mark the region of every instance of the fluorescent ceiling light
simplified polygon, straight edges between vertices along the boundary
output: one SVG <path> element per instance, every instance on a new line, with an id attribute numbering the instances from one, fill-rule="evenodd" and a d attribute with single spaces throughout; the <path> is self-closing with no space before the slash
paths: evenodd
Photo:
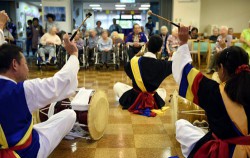
<path id="1" fill-rule="evenodd" d="M 126 5 L 124 4 L 116 4 L 115 7 L 126 7 Z"/>
<path id="2" fill-rule="evenodd" d="M 135 0 L 120 0 L 120 3 L 135 3 Z"/>
<path id="3" fill-rule="evenodd" d="M 98 4 L 91 4 L 88 6 L 93 7 L 100 7 L 100 5 Z"/>
<path id="4" fill-rule="evenodd" d="M 115 9 L 117 10 L 125 10 L 125 8 L 119 7 L 117 8 Z"/>
<path id="5" fill-rule="evenodd" d="M 100 7 L 94 7 L 91 9 L 96 10 L 102 10 L 102 8 Z"/>
<path id="6" fill-rule="evenodd" d="M 139 10 L 149 10 L 149 8 L 144 8 L 140 7 Z"/>
<path id="7" fill-rule="evenodd" d="M 140 6 L 143 8 L 149 8 L 150 6 L 150 4 L 144 4 Z"/>

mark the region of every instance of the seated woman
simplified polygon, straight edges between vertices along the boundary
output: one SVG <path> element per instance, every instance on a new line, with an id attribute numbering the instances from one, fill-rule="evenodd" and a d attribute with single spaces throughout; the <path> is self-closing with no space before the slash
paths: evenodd
<path id="1" fill-rule="evenodd" d="M 81 37 L 80 39 L 80 33 L 79 30 L 74 38 L 76 45 L 76 46 L 78 49 L 78 58 L 80 62 L 80 64 L 82 64 L 82 60 L 81 57 L 84 52 L 84 48 L 83 50 L 84 45 L 84 41 Z M 75 32 L 76 31 L 78 30 L 73 30 L 72 32 L 72 36 Z"/>
<path id="2" fill-rule="evenodd" d="M 50 63 L 51 59 L 56 56 L 56 45 L 60 45 L 61 44 L 61 40 L 59 36 L 55 33 L 57 33 L 57 27 L 52 26 L 49 32 L 50 33 L 46 33 L 41 37 L 40 42 L 43 46 L 40 48 L 39 49 L 39 54 L 42 59 L 43 64 Z M 49 56 L 47 60 L 45 62 L 45 54 L 49 54 Z"/>
<path id="3" fill-rule="evenodd" d="M 102 54 L 102 64 L 108 64 L 106 63 L 110 62 L 110 60 L 111 56 L 110 56 L 112 48 L 112 39 L 108 37 L 108 32 L 107 30 L 103 30 L 101 38 L 98 41 L 98 48 L 99 50 Z"/>
<path id="4" fill-rule="evenodd" d="M 248 55 L 241 47 L 232 46 L 225 49 L 219 54 L 216 63 L 218 70 L 219 77 L 222 83 L 220 84 L 206 77 L 191 65 L 192 60 L 187 43 L 189 36 L 189 27 L 181 27 L 179 32 L 180 46 L 173 57 L 172 70 L 175 81 L 180 85 L 179 92 L 180 95 L 195 103 L 205 110 L 210 128 L 209 132 L 205 134 L 204 131 L 185 120 L 178 120 L 176 123 L 176 138 L 178 142 L 180 142 L 184 157 L 205 158 L 211 157 L 216 158 L 246 158 L 250 156 L 250 138 L 249 134 L 250 128 L 249 124 L 250 120 L 250 71 L 248 63 L 249 59 Z"/>
<path id="5" fill-rule="evenodd" d="M 113 31 L 111 35 L 111 36 L 113 43 L 114 47 L 115 45 L 115 50 L 113 51 L 117 51 L 117 48 L 121 48 L 121 44 L 125 43 L 124 42 L 123 39 L 120 38 L 118 32 L 117 31 Z"/>
<path id="6" fill-rule="evenodd" d="M 169 58 L 170 60 L 174 52 L 176 52 L 177 49 L 179 45 L 178 32 L 178 27 L 177 29 L 176 27 L 172 29 L 172 34 L 168 36 L 167 43 L 166 45 L 168 53 L 169 53 L 168 56 L 169 54 Z"/>
<path id="7" fill-rule="evenodd" d="M 161 34 L 160 35 L 162 38 L 163 42 L 161 55 L 158 59 L 162 58 L 163 59 L 168 59 L 167 44 L 167 40 L 169 35 L 168 32 L 168 28 L 166 26 L 162 26 L 160 30 L 161 30 Z"/>
<path id="8" fill-rule="evenodd" d="M 232 36 L 230 35 L 228 35 L 228 27 L 224 26 L 221 26 L 220 31 L 220 35 L 218 36 L 215 48 L 215 50 L 213 50 L 211 54 L 210 61 L 207 72 L 207 74 L 211 74 L 211 73 L 215 72 L 216 66 L 216 60 L 217 54 L 221 52 L 222 50 L 231 46 L 232 38 Z"/>

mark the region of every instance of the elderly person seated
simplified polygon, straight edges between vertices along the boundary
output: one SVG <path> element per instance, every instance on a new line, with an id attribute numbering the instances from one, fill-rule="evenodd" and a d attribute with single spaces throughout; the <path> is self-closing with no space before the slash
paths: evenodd
<path id="1" fill-rule="evenodd" d="M 75 44 L 76 42 L 76 46 L 78 49 L 78 58 L 80 62 L 81 65 L 82 63 L 82 61 L 80 57 L 81 57 L 84 52 L 83 50 L 84 44 L 84 40 L 81 38 L 80 37 L 81 32 L 79 30 L 74 38 Z M 78 30 L 73 30 L 72 33 L 73 34 Z"/>
<path id="2" fill-rule="evenodd" d="M 147 39 L 144 33 L 143 33 L 139 24 L 134 24 L 133 27 L 133 32 L 128 35 L 126 39 L 126 42 L 125 42 L 128 47 L 129 45 L 128 56 L 129 54 L 129 59 L 132 59 L 136 53 L 137 54 L 140 51 L 142 47 L 147 41 Z"/>
<path id="3" fill-rule="evenodd" d="M 160 30 L 161 31 L 160 35 L 163 41 L 162 50 L 161 55 L 162 59 L 167 59 L 168 58 L 167 45 L 166 47 L 167 43 L 167 40 L 169 35 L 168 32 L 168 28 L 166 26 L 162 26 Z M 159 57 L 158 58 L 159 60 Z"/>
<path id="4" fill-rule="evenodd" d="M 216 41 L 217 43 L 217 39 L 219 35 L 219 28 L 215 27 L 214 29 L 213 27 L 213 36 L 212 34 L 209 38 L 209 40 L 215 43 Z"/>
<path id="5" fill-rule="evenodd" d="M 55 33 L 57 33 L 57 27 L 52 27 L 49 32 L 50 33 L 46 33 L 41 37 L 40 42 L 42 45 L 43 46 L 39 48 L 39 54 L 42 59 L 43 62 L 41 63 L 44 64 L 49 63 L 51 61 L 52 57 L 55 57 L 56 55 L 56 45 L 60 45 L 61 44 L 61 40 L 59 36 Z M 45 61 L 45 54 L 49 54 L 49 58 Z"/>
<path id="6" fill-rule="evenodd" d="M 176 52 L 178 47 L 179 47 L 180 42 L 178 36 L 178 28 L 174 27 L 172 30 L 172 34 L 168 36 L 167 43 L 166 45 L 169 57 L 170 60 L 174 52 Z"/>
<path id="7" fill-rule="evenodd" d="M 199 39 L 198 30 L 198 28 L 194 27 L 191 29 L 190 38 L 193 39 Z"/>
<path id="8" fill-rule="evenodd" d="M 232 39 L 236 39 L 237 38 L 233 35 L 234 33 L 234 32 L 233 28 L 228 28 L 228 35 L 231 35 L 232 37 Z"/>
<path id="9" fill-rule="evenodd" d="M 112 32 L 111 37 L 113 41 L 113 43 L 114 45 L 119 47 L 120 45 L 120 44 L 124 43 L 123 39 L 120 38 L 118 33 L 119 32 L 116 31 Z"/>
<path id="10" fill-rule="evenodd" d="M 94 29 L 90 29 L 92 30 L 89 30 L 89 37 L 87 42 L 89 50 L 88 48 L 88 57 L 89 61 L 92 60 L 93 62 L 94 58 L 94 51 L 97 47 L 98 42 L 99 38 L 97 35 L 97 33 Z"/>
<path id="11" fill-rule="evenodd" d="M 230 35 L 228 35 L 228 27 L 226 26 L 221 26 L 220 31 L 220 35 L 218 36 L 215 48 L 211 54 L 210 61 L 207 72 L 207 74 L 211 74 L 215 71 L 216 67 L 216 59 L 217 55 L 216 54 L 221 52 L 223 50 L 231 46 L 232 38 L 232 36 Z"/>
<path id="12" fill-rule="evenodd" d="M 98 48 L 99 50 L 102 54 L 102 64 L 106 64 L 107 67 L 107 63 L 110 62 L 112 46 L 112 39 L 108 37 L 108 32 L 107 30 L 103 30 L 101 38 L 98 41 Z"/>

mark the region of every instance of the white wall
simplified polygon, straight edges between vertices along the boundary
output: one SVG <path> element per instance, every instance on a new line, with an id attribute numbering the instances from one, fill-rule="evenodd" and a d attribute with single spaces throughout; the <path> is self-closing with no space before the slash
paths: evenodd
<path id="1" fill-rule="evenodd" d="M 38 7 L 35 6 L 25 2 L 19 2 L 19 8 L 16 9 L 16 22 L 18 37 L 21 38 L 25 38 L 26 36 L 26 32 L 27 20 L 32 20 L 34 17 L 39 18 L 40 16 L 39 10 Z"/>
<path id="2" fill-rule="evenodd" d="M 248 22 L 250 19 L 250 0 L 202 0 L 201 5 L 201 18 L 200 22 L 201 32 L 206 31 L 208 30 L 210 25 L 219 25 L 217 26 L 225 25 L 234 28 L 234 32 L 240 33 L 243 29 L 248 27 Z"/>
<path id="3" fill-rule="evenodd" d="M 176 23 L 182 23 L 186 25 L 190 25 L 198 28 L 199 30 L 200 26 L 200 20 L 201 4 L 201 0 L 192 0 L 185 2 L 181 2 L 178 0 L 173 0 L 173 21 Z M 202 0 L 204 1 L 206 0 Z"/>
<path id="4" fill-rule="evenodd" d="M 76 21 L 76 26 L 82 25 L 81 24 L 83 20 L 83 2 L 74 2 L 73 5 L 73 17 Z M 79 15 L 76 14 L 79 13 Z"/>
<path id="5" fill-rule="evenodd" d="M 71 0 L 52 0 L 54 1 L 48 0 L 42 0 L 42 4 L 43 8 L 42 6 L 43 10 L 45 6 L 52 6 L 65 7 L 66 15 L 66 21 L 64 22 L 59 22 L 57 21 L 58 25 L 59 23 L 60 30 L 63 30 L 67 32 L 71 32 L 72 30 L 72 11 Z M 43 17 L 43 25 L 45 20 L 44 17 L 43 15 Z"/>

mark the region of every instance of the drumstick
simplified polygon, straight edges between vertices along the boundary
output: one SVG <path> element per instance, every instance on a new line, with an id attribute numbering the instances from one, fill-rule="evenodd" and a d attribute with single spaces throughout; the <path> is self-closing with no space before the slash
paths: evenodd
<path id="1" fill-rule="evenodd" d="M 180 28 L 180 25 L 176 24 L 173 22 L 163 17 L 153 13 L 150 9 L 147 13 L 149 15 L 153 15 L 161 19 L 166 21 L 179 28 Z"/>
<path id="2" fill-rule="evenodd" d="M 88 18 L 93 15 L 89 12 L 89 13 L 86 14 L 86 17 L 82 23 L 78 28 L 76 32 L 75 30 L 75 33 L 71 36 L 70 41 L 72 41 L 78 32 L 79 30 L 80 32 L 80 29 Z"/>

